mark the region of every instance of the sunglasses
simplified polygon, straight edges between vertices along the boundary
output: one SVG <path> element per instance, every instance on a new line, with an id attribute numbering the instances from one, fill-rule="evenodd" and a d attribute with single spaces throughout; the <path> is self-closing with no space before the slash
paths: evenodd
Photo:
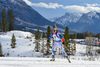
<path id="1" fill-rule="evenodd" d="M 56 31 L 51 31 L 54 32 Z"/>

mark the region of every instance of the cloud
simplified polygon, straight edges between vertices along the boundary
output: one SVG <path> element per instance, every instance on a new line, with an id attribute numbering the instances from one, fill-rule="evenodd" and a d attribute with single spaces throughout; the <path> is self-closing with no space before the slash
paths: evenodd
<path id="1" fill-rule="evenodd" d="M 95 4 L 97 3 L 93 4 L 86 4 L 85 2 L 85 6 L 75 5 L 66 6 L 56 3 L 47 3 L 49 4 L 41 2 L 39 3 L 32 3 L 32 2 L 28 0 L 24 0 L 28 5 L 37 7 L 48 8 L 54 9 L 59 8 L 61 8 L 67 11 L 67 12 L 80 13 L 86 13 L 92 11 L 96 11 L 100 12 L 100 6 L 99 8 L 100 4 Z"/>
<path id="2" fill-rule="evenodd" d="M 47 4 L 42 2 L 38 3 L 33 3 L 28 0 L 22 0 L 25 1 L 28 5 L 37 7 L 50 8 L 55 9 L 63 6 L 64 5 L 60 5 L 57 3 L 49 3 Z"/>
<path id="3" fill-rule="evenodd" d="M 93 5 L 88 4 L 86 7 L 84 6 L 73 5 L 71 6 L 64 6 L 63 9 L 64 9 L 68 12 L 79 13 L 86 13 L 91 11 L 95 11 L 100 12 L 100 7 L 95 7 L 96 5 L 91 4 Z"/>
<path id="4" fill-rule="evenodd" d="M 94 3 L 96 4 L 86 4 L 86 3 L 84 4 L 88 7 L 95 7 L 100 6 L 100 4 Z"/>
<path id="5" fill-rule="evenodd" d="M 62 8 L 64 9 L 68 12 L 72 12 L 75 13 L 73 12 L 78 13 L 76 12 L 80 13 L 83 12 L 81 13 L 87 12 L 86 8 L 83 6 L 71 5 L 73 6 L 66 6 Z"/>
<path id="6" fill-rule="evenodd" d="M 51 8 L 55 9 L 63 6 L 64 5 L 60 5 L 57 3 L 50 3 L 48 4 L 40 2 L 41 3 L 32 3 L 32 6 L 41 7 L 47 8 Z"/>

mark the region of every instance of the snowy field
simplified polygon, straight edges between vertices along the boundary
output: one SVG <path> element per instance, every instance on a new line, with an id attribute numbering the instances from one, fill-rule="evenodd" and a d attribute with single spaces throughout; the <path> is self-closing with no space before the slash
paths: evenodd
<path id="1" fill-rule="evenodd" d="M 68 62 L 66 58 L 63 57 L 63 55 L 60 55 L 56 54 L 56 61 L 52 62 L 54 61 L 48 61 L 51 59 L 51 55 L 47 55 L 50 57 L 48 59 L 46 55 L 43 59 L 43 54 L 39 52 L 36 52 L 34 51 L 35 45 L 34 41 L 35 42 L 34 34 L 30 33 L 31 32 L 15 31 L 11 31 L 6 33 L 5 33 L 1 35 L 0 36 L 0 42 L 2 46 L 2 50 L 4 55 L 6 56 L 4 57 L 0 57 L 0 67 L 100 67 L 100 56 L 98 53 L 96 57 L 94 56 L 93 55 L 94 59 L 90 60 L 90 59 L 91 58 L 84 55 L 85 56 L 81 55 L 86 53 L 86 45 L 84 45 L 76 44 L 76 52 L 74 56 L 70 56 L 71 63 Z M 16 48 L 12 49 L 10 45 L 11 44 L 11 40 L 12 36 L 13 32 L 16 38 Z M 100 47 L 95 47 L 94 45 L 93 49 L 94 55 L 96 51 L 96 49 L 100 49 Z M 77 41 L 81 41 L 79 40 L 77 39 Z M 6 54 L 10 53 L 9 54 L 9 55 Z M 81 40 L 83 40 L 82 38 Z"/>
<path id="2" fill-rule="evenodd" d="M 18 58 L 12 57 L 7 57 L 9 58 L 5 57 L 4 58 L 0 58 L 0 67 L 100 67 L 100 61 L 85 61 L 79 60 L 81 61 L 77 60 L 71 60 L 72 63 L 67 63 L 69 62 L 65 59 L 56 59 L 56 61 L 50 61 L 49 62 L 50 58 L 27 58 L 29 57 L 25 58 L 27 57 L 23 58 L 20 58 L 16 57 Z"/>

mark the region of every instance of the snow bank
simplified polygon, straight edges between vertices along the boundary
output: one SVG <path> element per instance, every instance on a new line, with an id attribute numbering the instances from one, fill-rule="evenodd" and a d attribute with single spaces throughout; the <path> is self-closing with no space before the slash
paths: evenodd
<path id="1" fill-rule="evenodd" d="M 21 38 L 25 38 L 29 37 L 29 38 L 33 37 L 33 34 L 29 32 L 19 31 L 14 30 L 14 31 L 7 32 L 6 35 L 11 36 L 14 34 L 16 38 L 17 37 Z"/>

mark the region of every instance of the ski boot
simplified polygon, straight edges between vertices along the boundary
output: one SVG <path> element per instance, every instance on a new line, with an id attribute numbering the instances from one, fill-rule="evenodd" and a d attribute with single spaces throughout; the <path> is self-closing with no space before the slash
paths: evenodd
<path id="1" fill-rule="evenodd" d="M 55 57 L 56 56 L 52 55 L 52 59 L 49 61 L 55 61 Z"/>
<path id="2" fill-rule="evenodd" d="M 69 63 L 71 63 L 71 62 L 68 57 L 67 55 L 66 57 Z"/>

